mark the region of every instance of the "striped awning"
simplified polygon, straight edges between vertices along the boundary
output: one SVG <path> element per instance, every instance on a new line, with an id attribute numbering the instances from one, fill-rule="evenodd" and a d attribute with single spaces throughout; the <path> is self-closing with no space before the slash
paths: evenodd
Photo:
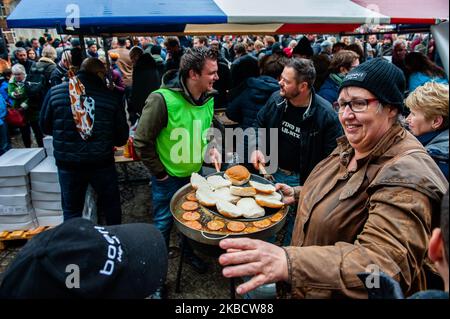
<path id="1" fill-rule="evenodd" d="M 433 25 L 449 18 L 449 0 L 320 0 L 315 1 L 307 0 L 136 0 L 39 0 L 39 5 L 33 0 L 22 0 L 11 15 L 7 19 L 8 27 L 13 28 L 55 28 L 65 33 L 104 34 L 129 33 L 159 33 L 163 34 L 176 33 L 192 34 L 269 33 L 335 33 L 352 31 L 364 24 L 424 24 Z"/>

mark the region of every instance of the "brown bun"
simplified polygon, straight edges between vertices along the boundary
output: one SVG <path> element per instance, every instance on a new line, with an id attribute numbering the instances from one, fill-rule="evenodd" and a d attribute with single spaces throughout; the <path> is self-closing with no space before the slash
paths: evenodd
<path id="1" fill-rule="evenodd" d="M 232 167 L 231 167 L 225 171 L 224 176 L 227 179 L 231 181 L 233 185 L 237 185 L 238 186 L 242 185 L 246 183 L 250 180 L 251 175 L 247 168 L 241 165 L 237 165 Z"/>

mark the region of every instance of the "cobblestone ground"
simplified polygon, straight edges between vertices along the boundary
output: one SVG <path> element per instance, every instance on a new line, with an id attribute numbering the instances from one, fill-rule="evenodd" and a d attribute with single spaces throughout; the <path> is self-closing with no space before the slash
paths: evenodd
<path id="1" fill-rule="evenodd" d="M 198 253 L 203 259 L 209 263 L 209 271 L 205 274 L 201 275 L 195 272 L 190 265 L 184 264 L 183 267 L 180 293 L 175 292 L 176 279 L 179 261 L 179 255 L 169 260 L 169 265 L 167 281 L 168 293 L 168 298 L 175 299 L 184 299 L 188 298 L 197 299 L 205 299 L 230 298 L 230 282 L 221 275 L 221 268 L 217 262 L 217 258 Z M 123 223 L 131 223 L 138 222 L 151 223 L 151 187 L 148 181 L 149 176 L 145 167 L 140 163 L 132 163 L 130 164 L 120 164 L 116 166 L 119 174 L 121 200 L 123 215 Z M 3 273 L 25 243 L 24 241 L 7 242 L 7 249 L 0 252 L 0 281 Z M 19 134 L 12 137 L 12 143 L 13 147 L 23 147 Z M 175 226 L 171 238 L 171 246 L 178 246 L 178 243 Z M 124 165 L 126 165 L 129 180 L 136 182 L 125 182 L 125 169 Z M 37 147 L 35 143 L 33 147 Z"/>

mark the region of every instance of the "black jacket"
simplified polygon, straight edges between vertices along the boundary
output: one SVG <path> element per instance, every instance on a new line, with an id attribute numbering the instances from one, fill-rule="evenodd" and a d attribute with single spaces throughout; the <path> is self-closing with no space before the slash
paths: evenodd
<path id="1" fill-rule="evenodd" d="M 132 83 L 132 89 L 130 103 L 128 111 L 141 114 L 146 100 L 151 92 L 159 89 L 161 83 L 159 74 L 156 63 L 152 56 L 150 54 L 144 53 L 139 59 L 136 64 L 133 68 Z"/>
<path id="2" fill-rule="evenodd" d="M 247 79 L 240 87 L 240 92 L 232 99 L 227 107 L 226 112 L 227 117 L 232 120 L 239 123 L 239 126 L 244 129 L 252 126 L 258 113 L 264 106 L 274 92 L 279 90 L 279 85 L 277 80 L 269 76 L 264 75 L 259 77 L 252 77 Z"/>
<path id="3" fill-rule="evenodd" d="M 68 70 L 60 66 L 58 63 L 52 72 L 50 78 L 50 86 L 52 87 L 67 81 L 67 74 Z"/>
<path id="4" fill-rule="evenodd" d="M 312 170 L 318 163 L 329 155 L 336 148 L 337 144 L 336 139 L 343 134 L 337 113 L 333 109 L 330 103 L 318 95 L 312 90 L 313 97 L 310 108 L 305 112 L 301 126 L 301 140 L 300 177 L 300 185 L 303 185 Z M 288 106 L 286 98 L 280 96 L 280 92 L 276 91 L 270 98 L 264 107 L 257 115 L 254 125 L 255 128 L 279 128 L 281 124 L 283 114 Z M 270 151 L 270 134 L 266 134 L 266 149 Z M 259 138 L 265 138 L 260 135 Z"/>
<path id="5" fill-rule="evenodd" d="M 33 74 L 40 74 L 44 76 L 45 78 L 45 90 L 47 91 L 50 87 L 50 79 L 53 72 L 56 68 L 56 64 L 51 60 L 45 57 L 42 57 L 33 67 L 32 65 L 31 72 Z"/>
<path id="6" fill-rule="evenodd" d="M 45 99 L 40 116 L 40 125 L 44 133 L 53 136 L 54 155 L 57 166 L 64 169 L 97 168 L 105 167 L 114 163 L 113 147 L 124 145 L 127 141 L 129 130 L 126 120 L 125 111 L 118 96 L 113 92 L 107 89 L 105 85 L 99 77 L 82 72 L 78 72 L 78 77 L 85 87 L 87 95 L 92 97 L 95 101 L 95 114 L 93 134 L 87 141 L 83 140 L 76 129 L 71 110 L 68 83 L 64 83 L 51 88 Z"/>

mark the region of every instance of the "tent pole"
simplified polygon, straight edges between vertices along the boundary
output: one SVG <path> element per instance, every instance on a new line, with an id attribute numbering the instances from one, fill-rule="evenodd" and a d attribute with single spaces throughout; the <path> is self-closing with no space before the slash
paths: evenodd
<path id="1" fill-rule="evenodd" d="M 79 37 L 81 47 L 82 51 L 82 55 L 83 59 L 87 58 L 86 50 L 85 41 L 84 35 L 80 34 Z"/>
<path id="2" fill-rule="evenodd" d="M 109 47 L 109 40 L 108 42 L 105 36 L 103 38 L 103 45 L 105 53 L 105 58 L 107 70 L 107 78 L 109 83 L 108 84 L 109 89 L 113 89 L 114 87 L 113 79 L 112 74 L 112 70 L 108 52 L 110 48 Z"/>

